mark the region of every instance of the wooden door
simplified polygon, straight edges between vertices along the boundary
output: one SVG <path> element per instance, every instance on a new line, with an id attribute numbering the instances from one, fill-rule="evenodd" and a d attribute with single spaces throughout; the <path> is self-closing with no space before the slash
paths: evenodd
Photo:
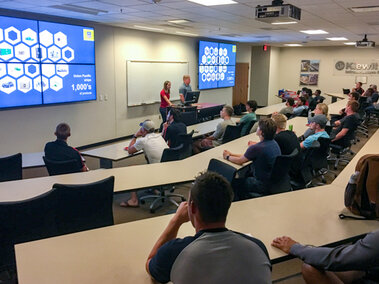
<path id="1" fill-rule="evenodd" d="M 249 63 L 236 63 L 235 78 L 235 85 L 233 88 L 233 97 L 232 102 L 233 106 L 241 103 L 245 104 L 247 102 L 248 98 L 248 90 L 249 68 Z"/>

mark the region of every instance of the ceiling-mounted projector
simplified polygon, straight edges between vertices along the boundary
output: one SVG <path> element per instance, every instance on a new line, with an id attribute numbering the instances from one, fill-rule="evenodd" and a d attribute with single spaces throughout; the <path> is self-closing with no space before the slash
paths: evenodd
<path id="1" fill-rule="evenodd" d="M 373 41 L 368 41 L 367 38 L 367 34 L 365 34 L 363 40 L 359 41 L 356 41 L 355 47 L 356 46 L 358 48 L 371 48 L 375 47 L 375 42 Z"/>
<path id="2" fill-rule="evenodd" d="M 278 24 L 283 23 L 297 22 L 300 21 L 301 13 L 301 9 L 297 7 L 290 4 L 283 4 L 283 0 L 274 0 L 271 5 L 260 6 L 260 5 L 257 6 L 255 12 L 255 19 L 262 22 Z"/>

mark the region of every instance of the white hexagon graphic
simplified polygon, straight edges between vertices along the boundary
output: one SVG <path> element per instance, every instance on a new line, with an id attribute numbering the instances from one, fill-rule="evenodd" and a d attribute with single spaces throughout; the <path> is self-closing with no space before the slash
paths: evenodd
<path id="1" fill-rule="evenodd" d="M 60 77 L 56 76 L 54 76 L 54 77 L 50 79 L 50 88 L 56 91 L 60 91 L 58 90 L 62 89 L 63 85 L 63 81 Z"/>
<path id="2" fill-rule="evenodd" d="M 205 64 L 206 64 L 206 57 L 204 54 L 202 57 L 202 63 Z"/>
<path id="3" fill-rule="evenodd" d="M 224 64 L 225 63 L 225 59 L 226 58 L 222 57 L 220 59 L 220 64 Z"/>
<path id="4" fill-rule="evenodd" d="M 6 64 L 4 63 L 0 63 L 0 77 L 2 77 L 6 75 Z"/>
<path id="5" fill-rule="evenodd" d="M 199 66 L 199 70 L 201 74 L 202 73 L 204 72 L 204 66 Z"/>
<path id="6" fill-rule="evenodd" d="M 210 64 L 211 62 L 211 56 L 207 56 L 207 64 Z"/>
<path id="7" fill-rule="evenodd" d="M 40 43 L 46 47 L 47 47 L 53 44 L 53 36 L 49 31 L 45 30 L 41 32 L 40 33 Z"/>
<path id="8" fill-rule="evenodd" d="M 37 43 L 37 33 L 31 29 L 29 28 L 23 31 L 22 32 L 22 39 L 23 43 L 28 44 L 26 45 L 31 46 Z"/>
<path id="9" fill-rule="evenodd" d="M 223 73 L 221 73 L 220 78 L 222 80 L 224 80 L 225 76 L 225 74 Z"/>
<path id="10" fill-rule="evenodd" d="M 207 75 L 207 81 L 210 81 L 211 79 L 211 74 L 209 72 Z"/>
<path id="11" fill-rule="evenodd" d="M 215 64 L 216 60 L 216 57 L 214 56 L 213 55 L 211 61 L 212 59 L 212 64 Z"/>
<path id="12" fill-rule="evenodd" d="M 221 73 L 223 69 L 222 66 L 219 66 L 219 72 Z"/>
<path id="13" fill-rule="evenodd" d="M 74 58 L 74 50 L 71 48 L 67 46 L 68 47 L 65 47 L 62 51 L 62 58 L 68 62 L 72 61 Z"/>
<path id="14" fill-rule="evenodd" d="M 212 73 L 211 77 L 212 81 L 215 81 L 216 76 L 215 73 Z"/>
<path id="15" fill-rule="evenodd" d="M 3 39 L 3 31 L 0 27 L 0 41 L 4 40 Z"/>
<path id="16" fill-rule="evenodd" d="M 55 65 L 53 64 L 43 64 L 42 67 L 42 75 L 46 76 L 48 78 L 52 77 L 55 73 Z"/>
<path id="17" fill-rule="evenodd" d="M 47 54 L 48 58 L 53 61 L 55 62 L 61 59 L 61 51 L 57 46 L 53 46 L 49 48 L 48 47 Z"/>
<path id="18" fill-rule="evenodd" d="M 54 34 L 54 44 L 61 48 L 67 45 L 67 36 L 61 32 L 57 32 L 59 33 Z"/>
<path id="19" fill-rule="evenodd" d="M 16 90 L 16 81 L 12 78 L 8 76 L 7 76 L 0 80 L 0 91 L 4 92 L 5 93 L 9 94 Z"/>
<path id="20" fill-rule="evenodd" d="M 42 87 L 43 91 L 44 91 L 48 89 L 49 87 L 48 83 L 48 79 L 46 77 L 42 77 L 42 81 L 41 81 L 41 77 L 38 77 L 33 80 L 33 85 L 34 89 L 40 92 L 41 92 L 41 84 L 42 82 L 43 89 Z"/>
<path id="21" fill-rule="evenodd" d="M 41 61 L 46 59 L 47 53 L 46 48 L 42 46 L 34 45 L 36 46 L 31 47 L 32 58 L 35 60 L 40 61 L 41 59 Z"/>
<path id="22" fill-rule="evenodd" d="M 209 70 L 209 66 L 205 66 L 205 71 L 207 74 Z"/>
<path id="23" fill-rule="evenodd" d="M 224 48 L 223 55 L 226 56 L 227 56 L 227 48 Z"/>
<path id="24" fill-rule="evenodd" d="M 24 73 L 24 68 L 23 64 L 19 63 L 14 64 L 12 63 L 13 64 L 8 64 L 8 74 L 13 77 L 16 78 L 17 78 L 23 75 Z"/>
<path id="25" fill-rule="evenodd" d="M 201 78 L 204 83 L 206 80 L 206 75 L 207 74 L 203 73 Z"/>
<path id="26" fill-rule="evenodd" d="M 222 67 L 224 74 L 227 70 L 227 66 L 222 66 Z"/>
<path id="27" fill-rule="evenodd" d="M 225 64 L 229 64 L 229 57 L 227 55 L 225 58 Z"/>
<path id="28" fill-rule="evenodd" d="M 25 74 L 32 78 L 33 78 L 39 75 L 40 74 L 39 65 L 37 64 L 28 64 L 26 65 L 25 66 Z"/>
<path id="29" fill-rule="evenodd" d="M 211 72 L 212 73 L 214 69 L 214 66 L 210 66 L 209 68 L 209 72 Z"/>
<path id="30" fill-rule="evenodd" d="M 29 78 L 25 76 L 24 76 L 17 80 L 17 87 L 19 91 L 26 93 L 30 91 L 33 87 L 32 83 L 32 79 Z"/>
<path id="31" fill-rule="evenodd" d="M 12 58 L 14 54 L 13 47 L 9 44 L 5 42 L 1 43 L 0 44 L 0 60 L 7 61 L 11 58 Z"/>
<path id="32" fill-rule="evenodd" d="M 66 64 L 57 64 L 56 67 L 56 74 L 61 77 L 64 77 L 69 74 L 69 66 Z"/>
<path id="33" fill-rule="evenodd" d="M 217 56 L 218 56 L 218 49 L 216 46 L 214 49 L 214 55 Z"/>
<path id="34" fill-rule="evenodd" d="M 209 47 L 206 46 L 204 50 L 205 55 L 209 55 L 210 50 Z"/>
<path id="35" fill-rule="evenodd" d="M 216 80 L 219 81 L 220 79 L 220 73 L 216 73 Z"/>
<path id="36" fill-rule="evenodd" d="M 26 61 L 30 56 L 30 51 L 29 47 L 22 43 L 21 43 L 14 47 L 15 57 L 19 59 L 21 60 L 19 61 Z"/>
<path id="37" fill-rule="evenodd" d="M 5 40 L 13 45 L 19 43 L 21 39 L 20 31 L 15 28 L 15 27 L 12 26 L 4 30 L 5 36 Z"/>

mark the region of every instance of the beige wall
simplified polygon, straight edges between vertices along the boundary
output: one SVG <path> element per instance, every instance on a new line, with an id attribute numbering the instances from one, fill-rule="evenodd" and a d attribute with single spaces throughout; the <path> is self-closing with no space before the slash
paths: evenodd
<path id="1" fill-rule="evenodd" d="M 97 101 L 66 104 L 60 105 L 6 110 L 0 111 L 0 127 L 1 131 L 0 146 L 0 155 L 6 155 L 18 152 L 31 152 L 42 151 L 46 142 L 54 139 L 54 128 L 60 122 L 65 121 L 71 125 L 72 133 L 69 143 L 74 146 L 79 146 L 102 141 L 131 134 L 137 130 L 139 122 L 148 117 L 160 123 L 158 104 L 134 107 L 127 107 L 126 92 L 126 60 L 136 59 L 145 60 L 179 60 L 188 61 L 193 90 L 198 88 L 197 76 L 198 39 L 194 38 L 139 31 L 100 25 L 95 25 L 96 55 Z M 232 103 L 232 88 L 223 88 L 216 90 L 201 91 L 200 102 Z M 250 49 L 237 45 L 238 62 L 250 62 Z M 148 77 L 145 84 L 149 83 Z M 178 74 L 181 78 L 184 74 Z M 158 96 L 160 90 L 156 90 Z"/>
<path id="2" fill-rule="evenodd" d="M 379 48 L 369 49 L 360 49 L 349 46 L 345 47 L 323 47 L 281 48 L 280 53 L 279 67 L 280 72 L 278 88 L 282 89 L 297 90 L 301 88 L 299 84 L 300 66 L 301 59 L 311 59 L 320 60 L 319 83 L 317 87 L 309 87 L 314 90 L 320 89 L 324 92 L 342 92 L 342 88 L 352 88 L 355 84 L 355 75 L 351 76 L 335 76 L 333 72 L 335 61 L 336 59 L 349 60 L 353 59 L 362 60 L 370 60 L 374 59 L 379 60 Z M 379 84 L 379 77 L 370 75 L 368 78 L 368 83 L 362 87 L 366 89 L 368 85 L 372 83 Z"/>

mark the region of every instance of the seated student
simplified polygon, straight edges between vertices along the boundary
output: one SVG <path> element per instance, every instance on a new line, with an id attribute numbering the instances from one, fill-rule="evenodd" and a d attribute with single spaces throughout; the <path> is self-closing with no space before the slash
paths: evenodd
<path id="1" fill-rule="evenodd" d="M 275 160 L 277 156 L 282 155 L 279 146 L 275 140 L 273 140 L 276 132 L 276 126 L 274 121 L 270 118 L 263 118 L 258 123 L 257 134 L 261 142 L 257 143 L 250 141 L 249 143 L 249 147 L 244 154 L 234 154 L 227 150 L 224 150 L 223 155 L 224 159 L 231 161 L 233 163 L 241 165 L 249 161 L 253 161 L 251 177 L 237 179 L 235 188 L 236 192 L 236 199 L 244 199 L 249 198 L 249 192 L 265 195 L 265 185 L 268 183 Z"/>
<path id="2" fill-rule="evenodd" d="M 233 197 L 233 192 L 231 187 L 224 177 L 214 172 L 205 172 L 196 179 L 191 189 L 188 202 L 182 202 L 160 237 L 157 241 L 148 257 L 146 264 L 146 270 L 155 280 L 161 283 L 171 282 L 184 284 L 201 283 L 213 284 L 224 283 L 271 283 L 271 266 L 266 247 L 261 241 L 245 234 L 228 230 L 225 226 L 227 216 Z M 176 237 L 181 226 L 190 220 L 197 233 L 193 236 L 188 236 L 182 239 Z"/>
<path id="3" fill-rule="evenodd" d="M 308 106 L 306 106 L 306 102 L 307 102 L 305 97 L 301 97 L 300 96 L 299 101 L 297 105 L 293 110 L 293 115 L 296 116 L 300 116 L 303 112 L 303 111 L 308 109 Z"/>
<path id="4" fill-rule="evenodd" d="M 288 115 L 292 115 L 294 111 L 293 112 L 293 107 L 295 103 L 293 98 L 289 98 L 289 100 L 288 98 L 285 105 L 287 105 L 278 112 L 281 114 L 283 114 L 287 116 Z"/>
<path id="5" fill-rule="evenodd" d="M 300 170 L 301 162 L 302 157 L 300 152 L 301 152 L 300 144 L 296 135 L 293 131 L 286 130 L 287 118 L 284 114 L 273 114 L 271 118 L 276 124 L 276 134 L 274 139 L 278 144 L 280 148 L 282 155 L 288 155 L 292 153 L 294 149 L 297 149 L 299 153 L 291 165 L 290 174 L 292 177 L 297 176 Z"/>
<path id="6" fill-rule="evenodd" d="M 332 131 L 331 136 L 332 140 L 330 141 L 334 144 L 339 145 L 343 147 L 347 147 L 350 145 L 350 141 L 354 139 L 354 133 L 360 123 L 359 119 L 357 115 L 357 112 L 359 108 L 359 103 L 355 101 L 349 101 L 345 109 L 346 115 L 343 119 L 334 122 L 335 127 Z"/>
<path id="7" fill-rule="evenodd" d="M 318 103 L 314 111 L 314 115 L 318 115 L 322 114 L 323 115 L 328 119 L 328 107 L 327 105 L 323 103 Z M 308 128 L 305 132 L 302 137 L 303 138 L 302 140 L 315 133 L 314 132 L 311 128 Z M 308 118 L 308 123 L 310 123 L 310 120 L 312 116 L 311 117 L 311 113 Z"/>
<path id="8" fill-rule="evenodd" d="M 316 108 L 317 104 L 322 103 L 326 99 L 322 96 L 321 95 L 321 90 L 317 89 L 314 94 L 315 95 L 311 101 L 310 100 L 309 107 L 311 111 L 312 109 L 312 111 Z"/>
<path id="9" fill-rule="evenodd" d="M 164 149 L 169 148 L 162 136 L 158 133 L 154 133 L 155 129 L 155 125 L 154 122 L 148 119 L 141 123 L 140 124 L 141 128 L 134 134 L 132 140 L 131 140 L 127 150 L 129 154 L 133 154 L 141 150 L 143 150 L 146 158 L 150 164 L 155 163 L 159 163 L 161 159 Z M 128 201 L 119 203 L 121 207 L 139 207 L 138 198 L 136 192 L 131 192 L 131 197 Z"/>
<path id="10" fill-rule="evenodd" d="M 187 134 L 187 127 L 184 123 L 180 121 L 180 116 L 181 114 L 179 110 L 175 109 L 171 109 L 168 114 L 167 118 L 167 122 L 163 124 L 163 130 L 162 135 L 164 139 L 168 144 L 170 148 L 174 148 L 179 146 L 180 144 L 178 139 L 180 134 Z"/>
<path id="11" fill-rule="evenodd" d="M 357 82 L 355 86 L 356 87 L 352 89 L 352 92 L 358 92 L 361 96 L 364 92 L 364 89 L 362 89 L 362 82 Z"/>
<path id="12" fill-rule="evenodd" d="M 233 113 L 233 109 L 231 106 L 225 105 L 227 106 L 224 106 L 220 113 L 220 117 L 224 120 L 218 124 L 216 128 L 216 130 L 212 135 L 205 138 L 200 141 L 198 141 L 194 142 L 193 147 L 194 145 L 194 152 L 195 154 L 207 149 L 215 147 L 221 145 L 227 125 L 235 125 L 235 123 L 231 118 L 231 117 Z"/>
<path id="13" fill-rule="evenodd" d="M 311 89 L 307 88 L 304 95 L 303 96 L 305 97 L 306 101 L 305 105 L 309 107 L 310 102 L 313 100 L 313 93 Z"/>
<path id="14" fill-rule="evenodd" d="M 331 115 L 331 123 L 334 124 L 334 122 L 341 119 L 346 116 L 345 108 L 344 108 L 339 111 L 339 115 Z M 349 92 L 348 99 L 350 101 L 359 101 L 360 95 L 358 92 L 351 92 L 350 94 Z"/>
<path id="15" fill-rule="evenodd" d="M 285 236 L 276 238 L 272 241 L 272 246 L 276 247 L 286 253 L 299 258 L 304 261 L 302 269 L 302 274 L 304 279 L 307 284 L 332 283 L 377 283 L 379 277 L 378 273 L 379 269 L 379 229 L 367 234 L 366 236 L 353 244 L 341 245 L 333 248 L 323 247 L 315 247 L 307 245 L 302 245 L 289 237 Z"/>
<path id="16" fill-rule="evenodd" d="M 310 135 L 304 140 L 304 141 L 299 144 L 302 149 L 311 147 L 314 141 L 318 140 L 321 137 L 326 138 L 330 138 L 326 131 L 325 132 L 325 127 L 328 121 L 325 115 L 321 114 L 319 114 L 312 117 L 309 120 L 310 124 L 309 125 L 310 129 L 315 133 Z"/>
<path id="17" fill-rule="evenodd" d="M 248 129 L 249 125 L 252 121 L 256 121 L 256 116 L 255 112 L 257 108 L 257 102 L 254 100 L 248 100 L 246 104 L 246 111 L 249 113 L 245 115 L 236 123 L 240 123 L 243 124 L 241 131 L 241 135 L 243 136 L 247 134 L 250 129 Z"/>
<path id="18" fill-rule="evenodd" d="M 78 169 L 81 169 L 81 171 L 88 171 L 88 169 L 83 161 L 83 159 L 78 150 L 72 147 L 68 146 L 67 139 L 71 136 L 70 127 L 67 123 L 61 123 L 57 125 L 54 135 L 58 138 L 55 141 L 47 143 L 44 148 L 45 156 L 48 160 L 57 161 L 62 161 L 75 160 L 77 161 Z"/>

